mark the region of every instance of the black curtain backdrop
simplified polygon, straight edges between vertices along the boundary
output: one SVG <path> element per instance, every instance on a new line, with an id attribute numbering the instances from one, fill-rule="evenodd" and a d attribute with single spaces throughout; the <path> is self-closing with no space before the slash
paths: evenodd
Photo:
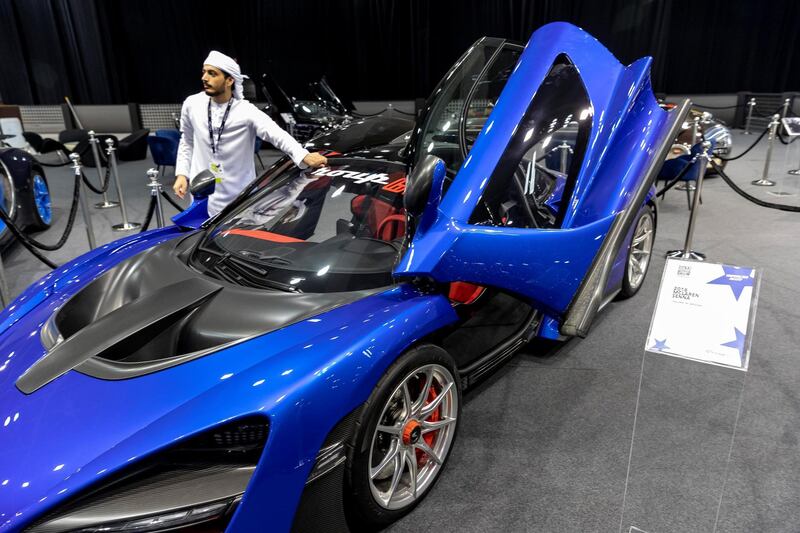
<path id="1" fill-rule="evenodd" d="M 339 95 L 355 100 L 411 99 L 426 96 L 440 77 L 471 43 L 484 34 L 526 42 L 533 30 L 546 23 L 561 20 L 579 25 L 597 37 L 625 64 L 647 54 L 655 58 L 652 76 L 655 91 L 670 93 L 728 93 L 740 91 L 777 92 L 800 89 L 800 56 L 797 33 L 800 28 L 800 2 L 794 0 L 749 1 L 698 0 L 321 0 L 227 0 L 0 0 L 0 56 L 2 63 L 0 98 L 10 104 L 56 104 L 67 94 L 78 104 L 162 103 L 177 102 L 200 89 L 200 68 L 210 48 L 237 57 L 244 71 L 255 79 L 268 69 L 291 95 L 302 96 L 307 84 L 325 74 Z"/>

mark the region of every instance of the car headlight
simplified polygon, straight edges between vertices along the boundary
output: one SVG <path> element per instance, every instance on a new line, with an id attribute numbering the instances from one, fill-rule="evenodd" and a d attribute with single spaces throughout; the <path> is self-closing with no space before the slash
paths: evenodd
<path id="1" fill-rule="evenodd" d="M 168 531 L 178 533 L 199 532 L 210 533 L 223 531 L 239 503 L 259 460 L 268 435 L 268 418 L 253 417 L 248 419 L 231 422 L 191 438 L 175 447 L 156 454 L 155 458 L 134 465 L 93 487 L 29 527 L 26 533 L 144 533 Z"/>

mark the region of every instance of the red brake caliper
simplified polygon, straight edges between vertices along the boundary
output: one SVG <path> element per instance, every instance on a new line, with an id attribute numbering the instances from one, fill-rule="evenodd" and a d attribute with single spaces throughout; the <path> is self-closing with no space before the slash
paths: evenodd
<path id="1" fill-rule="evenodd" d="M 439 430 L 438 429 L 425 434 L 423 438 L 428 446 L 432 448 L 436 435 Z M 427 454 L 418 449 L 415 450 L 419 467 L 424 466 L 427 462 Z M 440 406 L 424 420 L 428 422 L 436 422 L 441 419 L 440 410 Z M 434 400 L 437 396 L 435 389 L 431 386 L 429 389 L 428 396 L 425 403 L 428 403 Z"/>

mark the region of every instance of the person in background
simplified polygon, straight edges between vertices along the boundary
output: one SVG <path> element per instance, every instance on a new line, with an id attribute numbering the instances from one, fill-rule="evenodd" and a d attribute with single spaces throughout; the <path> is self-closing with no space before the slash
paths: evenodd
<path id="1" fill-rule="evenodd" d="M 282 151 L 300 168 L 325 166 L 328 160 L 320 153 L 310 153 L 297 141 L 254 105 L 243 99 L 242 84 L 243 76 L 235 59 L 212 50 L 204 62 L 202 72 L 203 91 L 187 97 L 182 106 L 180 122 L 182 135 L 179 146 L 176 167 L 176 179 L 172 188 L 178 197 L 184 198 L 189 186 L 189 178 L 207 169 L 216 177 L 215 192 L 208 198 L 208 215 L 212 216 L 219 212 L 243 190 L 255 177 L 254 149 L 256 137 L 260 137 Z"/>

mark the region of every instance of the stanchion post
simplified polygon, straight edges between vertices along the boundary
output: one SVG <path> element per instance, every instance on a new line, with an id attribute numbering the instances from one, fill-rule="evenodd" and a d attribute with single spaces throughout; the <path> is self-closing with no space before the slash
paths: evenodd
<path id="1" fill-rule="evenodd" d="M 692 127 L 692 138 L 691 145 L 694 146 L 698 142 L 699 134 L 699 129 L 700 117 L 695 116 L 693 120 Z"/>
<path id="2" fill-rule="evenodd" d="M 2 261 L 2 257 L 0 257 L 0 309 L 4 308 L 10 303 L 10 299 L 7 286 L 4 267 Z"/>
<path id="3" fill-rule="evenodd" d="M 800 175 L 800 162 L 798 165 L 798 168 L 789 170 L 788 171 L 787 173 L 795 176 Z"/>
<path id="4" fill-rule="evenodd" d="M 774 186 L 775 182 L 768 179 L 769 168 L 770 164 L 773 147 L 778 125 L 780 124 L 780 116 L 776 114 L 773 116 L 769 126 L 768 147 L 763 170 L 762 177 L 751 182 L 753 185 L 760 186 Z"/>
<path id="5" fill-rule="evenodd" d="M 788 112 L 790 104 L 790 99 L 786 98 L 782 107 L 782 110 L 780 118 L 782 119 L 786 117 L 788 114 Z"/>
<path id="6" fill-rule="evenodd" d="M 140 228 L 142 224 L 135 222 L 129 222 L 128 216 L 120 181 L 114 144 L 113 139 L 106 139 L 107 150 L 107 154 L 112 176 L 114 180 L 119 200 L 119 205 L 121 210 L 122 220 L 121 224 L 112 225 L 113 231 L 128 231 Z"/>
<path id="7" fill-rule="evenodd" d="M 752 98 L 747 102 L 748 110 L 746 120 L 745 131 L 742 133 L 746 135 L 751 135 L 750 129 L 753 110 L 756 105 L 756 98 Z"/>
<path id="8" fill-rule="evenodd" d="M 796 176 L 800 175 L 800 164 L 799 162 L 798 167 L 799 168 L 788 170 L 787 172 L 788 174 Z M 788 113 L 789 105 L 789 99 L 786 99 L 785 104 L 784 114 L 784 118 Z M 795 138 L 794 140 L 793 138 L 791 142 L 795 142 Z M 787 130 L 787 134 L 789 133 Z"/>
<path id="9" fill-rule="evenodd" d="M 667 252 L 667 257 L 678 257 L 684 259 L 691 259 L 701 261 L 705 260 L 705 254 L 692 250 L 692 243 L 700 202 L 704 177 L 711 157 L 709 153 L 711 146 L 710 142 L 704 141 L 702 145 L 702 152 L 694 157 L 691 163 L 699 165 L 697 172 L 697 183 L 695 188 L 689 222 L 686 236 L 684 246 L 682 250 L 675 250 Z"/>
<path id="10" fill-rule="evenodd" d="M 163 189 L 161 184 L 158 180 L 159 170 L 152 168 L 147 171 L 147 175 L 150 181 L 148 185 L 150 188 L 151 196 L 155 197 L 156 207 L 156 215 L 157 225 L 160 229 L 164 227 L 164 218 L 161 197 L 161 193 Z"/>
<path id="11" fill-rule="evenodd" d="M 560 151 L 560 173 L 567 173 L 567 162 L 569 153 L 572 151 L 570 145 L 565 141 L 556 148 Z"/>
<path id="12" fill-rule="evenodd" d="M 99 142 L 94 131 L 90 130 L 88 133 L 89 137 L 89 141 L 94 159 L 96 169 L 101 187 L 104 187 L 104 178 L 101 166 Z M 94 205 L 95 208 L 102 209 L 116 207 L 120 204 L 116 202 L 108 200 L 106 192 L 103 192 L 102 197 L 103 201 Z"/>
<path id="13" fill-rule="evenodd" d="M 82 179 L 82 170 L 80 160 L 80 155 L 73 153 L 69 156 L 72 161 L 74 173 L 76 177 L 80 180 L 80 187 L 79 202 L 87 233 L 87 238 L 89 245 L 91 251 L 96 247 L 96 242 L 91 217 L 86 199 L 87 191 Z"/>
<path id="14" fill-rule="evenodd" d="M 691 129 L 692 132 L 691 143 L 692 148 L 697 143 L 700 137 L 699 131 L 700 117 L 695 116 L 693 119 Z M 696 186 L 691 181 L 687 181 L 680 184 L 675 187 L 676 190 L 685 191 L 691 191 L 695 190 Z"/>

